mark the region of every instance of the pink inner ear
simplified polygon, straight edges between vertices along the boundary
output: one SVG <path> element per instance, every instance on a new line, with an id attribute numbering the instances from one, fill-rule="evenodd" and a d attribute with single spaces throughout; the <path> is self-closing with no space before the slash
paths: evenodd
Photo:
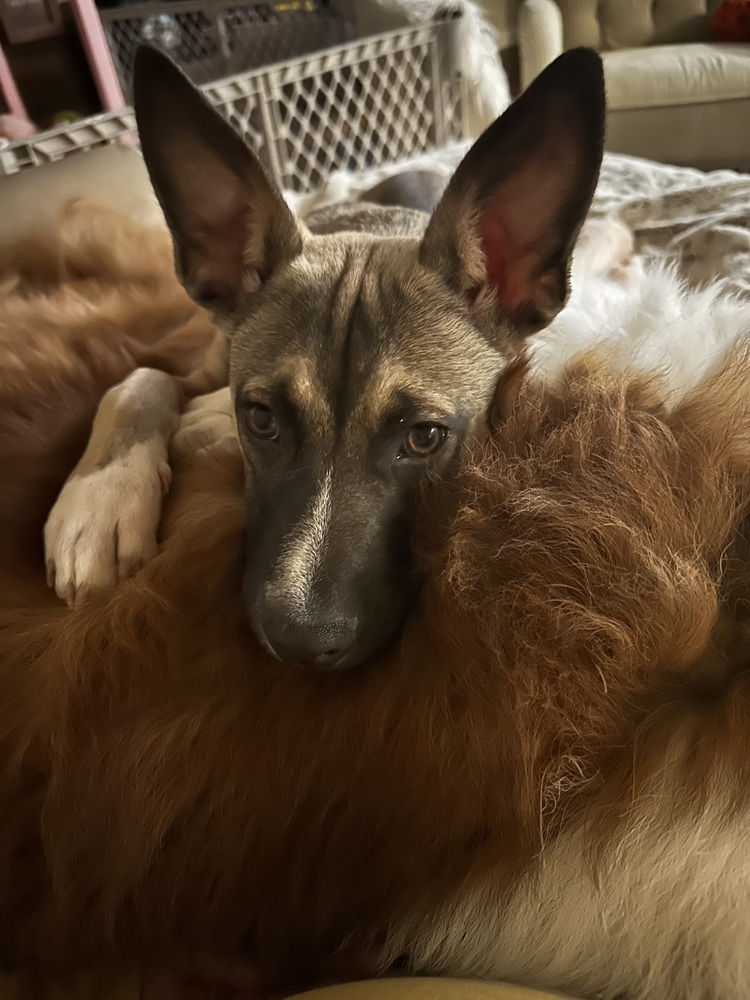
<path id="1" fill-rule="evenodd" d="M 517 240 L 513 237 L 508 224 L 498 206 L 490 204 L 482 213 L 480 223 L 480 232 L 481 244 L 485 262 L 488 284 L 495 288 L 499 300 L 507 311 L 514 312 L 530 300 L 533 296 L 533 290 L 528 279 L 528 256 Z"/>
<path id="2" fill-rule="evenodd" d="M 197 245 L 191 251 L 186 261 L 188 272 L 186 276 L 193 292 L 199 299 L 205 296 L 211 298 L 231 298 L 239 292 L 248 266 L 245 261 L 245 253 L 249 238 L 251 211 L 247 205 L 240 203 L 227 206 L 221 215 L 217 214 L 201 227 Z"/>

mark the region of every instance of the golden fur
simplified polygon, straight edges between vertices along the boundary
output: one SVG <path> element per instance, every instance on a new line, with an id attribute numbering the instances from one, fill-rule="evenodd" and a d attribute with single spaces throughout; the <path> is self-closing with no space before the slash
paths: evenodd
<path id="1" fill-rule="evenodd" d="M 0 589 L 0 955 L 4 961 L 61 964 L 116 958 L 159 961 L 185 948 L 253 959 L 265 988 L 314 975 L 319 962 L 343 946 L 379 950 L 383 966 L 405 953 L 420 970 L 475 972 L 456 924 L 463 902 L 482 894 L 499 907 L 544 851 L 572 830 L 583 830 L 590 859 L 601 856 L 637 811 L 648 807 L 656 778 L 672 789 L 670 822 L 708 809 L 719 774 L 723 796 L 718 823 L 742 813 L 750 785 L 750 688 L 742 671 L 743 533 L 750 469 L 748 358 L 738 358 L 666 415 L 655 380 L 611 376 L 594 357 L 571 367 L 564 389 L 555 396 L 515 373 L 500 385 L 496 425 L 469 448 L 454 484 L 433 484 L 424 496 L 420 551 L 430 572 L 420 609 L 400 643 L 364 670 L 328 677 L 280 666 L 262 654 L 248 631 L 241 600 L 243 512 L 240 459 L 212 455 L 176 469 L 158 557 L 130 581 L 71 614 L 46 590 L 38 551 L 28 548 L 103 388 L 160 345 L 188 345 L 171 363 L 190 365 L 191 352 L 210 337 L 209 324 L 181 297 L 157 238 L 149 264 L 134 229 L 102 212 L 98 227 L 18 263 L 0 336 L 0 452 L 4 462 L 0 514 L 6 552 Z M 106 276 L 80 277 L 71 260 L 101 269 L 103 244 L 111 249 Z M 15 338 L 14 315 L 35 333 L 32 350 Z M 57 464 L 39 472 L 47 451 Z"/>
<path id="2" fill-rule="evenodd" d="M 0 524 L 0 558 L 4 557 L 7 542 L 18 543 L 18 530 L 33 523 L 33 534 L 24 540 L 41 548 L 38 527 L 83 448 L 101 395 L 138 365 L 152 365 L 180 375 L 197 366 L 215 333 L 206 313 L 193 304 L 174 278 L 168 234 L 162 230 L 148 230 L 112 211 L 84 201 L 74 201 L 62 212 L 56 241 L 29 238 L 0 252 L 0 462 Z"/>

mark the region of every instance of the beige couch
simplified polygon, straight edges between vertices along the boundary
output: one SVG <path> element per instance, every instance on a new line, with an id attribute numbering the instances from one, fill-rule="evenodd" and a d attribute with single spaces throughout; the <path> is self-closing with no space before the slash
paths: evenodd
<path id="1" fill-rule="evenodd" d="M 467 980 L 433 979 L 386 979 L 354 983 L 312 991 L 302 995 L 298 1000 L 571 1000 L 556 993 L 540 992 L 512 986 Z M 50 976 L 15 974 L 0 974 L 0 1000 L 142 1000 L 140 978 L 137 972 L 108 970 L 77 975 Z"/>
<path id="2" fill-rule="evenodd" d="M 609 102 L 608 149 L 664 162 L 710 169 L 725 167 L 750 171 L 750 45 L 711 43 L 711 17 L 721 0 L 522 0 L 519 11 L 518 37 L 522 88 L 526 87 L 544 67 L 566 49 L 583 44 L 601 50 L 604 62 Z"/>
<path id="3" fill-rule="evenodd" d="M 82 153 L 78 153 L 62 160 L 5 177 L 0 175 L 0 248 L 27 234 L 53 230 L 60 210 L 70 198 L 87 197 L 109 205 L 147 226 L 161 224 L 163 218 L 151 186 L 142 156 L 134 147 L 114 144 Z"/>
<path id="4" fill-rule="evenodd" d="M 432 979 L 386 979 L 377 980 L 321 989 L 304 994 L 304 1000 L 571 1000 L 557 993 L 542 992 L 506 985 L 468 980 Z"/>

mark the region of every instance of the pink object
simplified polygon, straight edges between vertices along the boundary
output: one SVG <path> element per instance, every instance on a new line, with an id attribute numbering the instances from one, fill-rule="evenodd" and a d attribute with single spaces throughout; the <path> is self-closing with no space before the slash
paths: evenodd
<path id="1" fill-rule="evenodd" d="M 11 141 L 15 141 L 29 138 L 37 132 L 37 128 L 30 120 L 13 115 L 0 115 L 0 136 Z"/>
<path id="2" fill-rule="evenodd" d="M 10 114 L 23 119 L 27 119 L 27 115 L 25 107 L 11 70 L 1 46 L 0 47 L 0 92 Z"/>
<path id="3" fill-rule="evenodd" d="M 92 71 L 104 111 L 115 111 L 123 108 L 126 104 L 98 11 L 93 0 L 70 0 L 90 67 Z"/>
<path id="4" fill-rule="evenodd" d="M 104 111 L 116 111 L 127 106 L 94 0 L 71 0 L 71 4 L 87 58 L 91 69 Z M 11 70 L 1 46 L 0 47 L 0 92 L 9 112 L 8 116 L 0 116 L 0 135 L 12 140 L 27 138 L 38 131 L 28 117 L 25 107 Z M 132 145 L 133 139 L 125 134 L 119 140 Z"/>

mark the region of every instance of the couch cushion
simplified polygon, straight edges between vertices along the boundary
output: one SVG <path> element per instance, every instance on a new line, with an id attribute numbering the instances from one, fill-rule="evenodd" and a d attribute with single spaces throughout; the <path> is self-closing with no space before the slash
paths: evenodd
<path id="1" fill-rule="evenodd" d="M 472 980 L 425 978 L 387 978 L 336 986 L 304 993 L 304 1000 L 567 1000 L 561 994 L 535 991 L 512 985 Z"/>
<path id="2" fill-rule="evenodd" d="M 604 50 L 613 50 L 635 46 L 704 40 L 711 38 L 711 15 L 722 0 L 626 0 L 555 0 L 562 11 L 566 49 L 582 44 Z"/>
<path id="3" fill-rule="evenodd" d="M 137 149 L 116 143 L 86 152 L 77 152 L 58 162 L 23 169 L 19 173 L 0 178 L 0 246 L 13 242 L 30 232 L 45 231 L 55 227 L 60 209 L 71 198 L 84 196 L 107 204 L 147 226 L 163 224 L 163 217 L 153 192 L 143 160 Z"/>
<path id="4" fill-rule="evenodd" d="M 692 43 L 679 45 L 651 46 L 603 53 L 609 107 L 617 110 L 634 108 L 671 106 L 679 104 L 710 104 L 718 101 L 742 99 L 750 96 L 750 46 L 741 44 Z"/>

